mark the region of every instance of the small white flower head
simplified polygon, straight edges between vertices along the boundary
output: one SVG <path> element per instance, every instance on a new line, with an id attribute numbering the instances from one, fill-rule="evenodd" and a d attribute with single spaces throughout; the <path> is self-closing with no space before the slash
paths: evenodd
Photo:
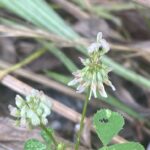
<path id="1" fill-rule="evenodd" d="M 91 54 L 95 52 L 99 52 L 101 56 L 108 52 L 110 49 L 110 47 L 106 40 L 102 38 L 102 32 L 99 32 L 97 35 L 97 42 L 92 43 L 88 48 L 88 53 Z"/>
<path id="2" fill-rule="evenodd" d="M 105 65 L 101 59 L 101 56 L 105 54 L 105 53 L 109 51 L 109 45 L 104 38 L 103 40 L 102 38 L 102 34 L 100 31 L 97 36 L 97 41 L 96 43 L 92 43 L 88 49 L 89 58 L 85 59 L 80 58 L 81 61 L 84 66 L 84 68 L 73 73 L 73 74 L 75 78 L 67 84 L 70 86 L 77 85 L 77 93 L 81 93 L 85 91 L 89 86 L 90 90 L 89 97 L 90 100 L 92 95 L 96 98 L 97 98 L 97 93 L 104 97 L 107 97 L 107 94 L 104 87 L 104 83 L 112 88 L 112 90 L 115 90 L 115 88 L 109 79 L 108 74 L 110 72 L 110 68 L 109 68 Z"/>
<path id="3" fill-rule="evenodd" d="M 24 127 L 29 127 L 38 126 L 42 124 L 46 125 L 48 123 L 47 116 L 50 115 L 51 111 L 51 105 L 52 107 L 50 100 L 47 100 L 46 97 L 42 91 L 34 90 L 33 89 L 30 95 L 29 95 L 24 99 L 19 95 L 17 95 L 15 99 L 16 101 L 16 105 L 17 107 L 10 105 L 8 107 L 10 111 L 10 115 L 16 118 L 16 124 L 21 126 Z"/>

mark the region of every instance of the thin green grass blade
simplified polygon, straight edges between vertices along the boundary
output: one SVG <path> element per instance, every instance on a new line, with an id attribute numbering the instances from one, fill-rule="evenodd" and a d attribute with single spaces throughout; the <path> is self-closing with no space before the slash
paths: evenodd
<path id="1" fill-rule="evenodd" d="M 107 9 L 102 6 L 96 7 L 98 6 L 93 6 L 92 4 L 92 7 L 86 7 L 88 6 L 84 4 L 86 3 L 82 0 L 72 0 L 82 9 L 88 10 L 90 13 L 90 11 L 94 13 L 92 14 L 94 14 L 101 17 L 105 19 L 107 19 L 115 23 L 119 26 L 121 25 L 121 22 L 119 18 L 113 15 L 112 14 L 112 13 L 107 10 Z"/>
<path id="2" fill-rule="evenodd" d="M 99 9 L 104 9 L 106 12 L 106 10 L 109 11 L 117 12 L 118 11 L 123 11 L 127 10 L 136 9 L 136 7 L 134 3 L 132 2 L 128 2 L 130 3 L 122 3 L 118 4 L 120 3 L 115 3 L 110 6 L 111 7 L 107 6 L 109 7 L 105 6 L 96 6 L 98 10 Z"/>
<path id="3" fill-rule="evenodd" d="M 60 73 L 53 72 L 48 70 L 45 70 L 44 72 L 46 75 L 47 76 L 63 84 L 68 85 L 66 84 L 70 82 L 68 81 L 71 81 L 72 78 L 68 76 L 60 74 Z"/>
<path id="4" fill-rule="evenodd" d="M 57 48 L 52 44 L 50 44 L 46 42 L 44 42 L 44 47 L 47 47 L 49 52 L 50 52 L 62 62 L 70 72 L 72 72 L 78 69 L 77 68 L 76 66 L 69 57 L 66 56 L 61 50 Z"/>
<path id="5" fill-rule="evenodd" d="M 106 64 L 110 66 L 113 66 L 113 69 L 116 74 L 123 77 L 124 78 L 134 83 L 139 86 L 142 86 L 146 88 L 150 88 L 150 79 L 148 79 L 130 70 L 123 67 L 111 59 L 107 57 L 104 57 L 103 59 L 105 63 Z"/>

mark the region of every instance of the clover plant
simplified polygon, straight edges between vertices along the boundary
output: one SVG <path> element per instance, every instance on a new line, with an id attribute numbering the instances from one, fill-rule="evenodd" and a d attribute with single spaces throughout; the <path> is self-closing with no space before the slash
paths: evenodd
<path id="1" fill-rule="evenodd" d="M 74 79 L 67 84 L 70 86 L 77 85 L 77 93 L 81 93 L 87 90 L 87 95 L 84 104 L 81 118 L 79 131 L 78 131 L 74 148 L 75 150 L 79 150 L 79 146 L 84 125 L 84 120 L 86 113 L 88 103 L 92 98 L 93 95 L 96 99 L 98 96 L 98 94 L 104 97 L 107 97 L 107 94 L 105 90 L 104 84 L 105 84 L 111 87 L 114 92 L 115 88 L 112 83 L 109 79 L 108 74 L 111 70 L 108 66 L 104 64 L 102 58 L 110 49 L 109 45 L 106 40 L 102 38 L 102 34 L 100 31 L 97 35 L 97 41 L 91 44 L 88 48 L 88 58 L 79 58 L 84 67 L 81 69 L 73 73 Z M 47 117 L 50 114 L 52 106 L 50 100 L 47 99 L 43 92 L 35 90 L 33 90 L 31 94 L 30 94 L 24 99 L 18 95 L 16 97 L 16 107 L 9 105 L 10 113 L 12 116 L 16 118 L 16 125 L 31 128 L 37 126 L 41 128 L 41 137 L 43 138 L 43 142 L 36 139 L 28 139 L 24 146 L 24 150 L 66 150 L 67 145 L 63 143 L 59 142 L 55 139 L 54 132 L 51 128 L 47 128 L 46 126 L 48 122 Z M 99 150 L 145 150 L 141 144 L 134 142 L 128 142 L 120 144 L 109 145 L 113 137 L 116 136 L 123 127 L 124 123 L 124 119 L 121 114 L 112 111 L 108 109 L 101 109 L 94 115 L 93 120 L 93 124 L 97 134 L 103 145 Z"/>

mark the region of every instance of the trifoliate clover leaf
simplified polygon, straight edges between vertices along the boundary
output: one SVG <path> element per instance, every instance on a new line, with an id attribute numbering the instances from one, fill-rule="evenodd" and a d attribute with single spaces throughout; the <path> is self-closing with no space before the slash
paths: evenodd
<path id="1" fill-rule="evenodd" d="M 107 147 L 100 148 L 99 150 L 144 150 L 144 148 L 141 144 L 134 142 L 127 142 L 129 143 L 117 144 Z"/>
<path id="2" fill-rule="evenodd" d="M 124 119 L 120 114 L 116 112 L 112 112 L 111 110 L 107 109 L 103 109 L 99 111 L 97 111 L 97 112 L 94 116 L 93 122 L 94 120 L 94 126 L 96 130 L 96 132 L 101 141 L 102 141 L 103 145 L 107 145 L 115 135 L 119 134 L 118 133 L 122 128 L 124 124 Z"/>
<path id="3" fill-rule="evenodd" d="M 24 146 L 24 150 L 46 150 L 47 146 L 46 148 L 46 145 L 35 139 L 31 139 L 27 141 L 26 142 Z"/>

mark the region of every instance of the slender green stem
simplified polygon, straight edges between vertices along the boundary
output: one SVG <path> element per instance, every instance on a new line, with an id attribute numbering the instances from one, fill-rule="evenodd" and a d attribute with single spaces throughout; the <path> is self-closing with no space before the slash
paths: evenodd
<path id="1" fill-rule="evenodd" d="M 1 79 L 6 75 L 24 66 L 28 64 L 42 55 L 48 50 L 46 49 L 41 49 L 37 51 L 32 54 L 26 58 L 22 61 L 4 70 L 0 71 L 0 79 Z"/>
<path id="2" fill-rule="evenodd" d="M 50 138 L 50 140 L 51 138 L 53 142 L 56 147 L 57 147 L 58 144 L 53 135 L 45 126 L 46 125 L 41 124 L 40 126 L 46 133 Z"/>
<path id="3" fill-rule="evenodd" d="M 80 124 L 80 128 L 78 132 L 75 146 L 75 150 L 78 150 L 80 142 L 82 132 L 84 125 L 84 119 L 86 114 L 88 102 L 89 102 L 90 89 L 89 87 L 88 91 L 85 102 L 84 101 L 84 105 L 81 118 Z"/>

